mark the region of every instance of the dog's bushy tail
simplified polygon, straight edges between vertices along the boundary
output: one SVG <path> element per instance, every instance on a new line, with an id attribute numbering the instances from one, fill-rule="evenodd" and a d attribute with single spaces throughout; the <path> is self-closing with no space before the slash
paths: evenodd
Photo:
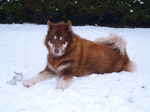
<path id="1" fill-rule="evenodd" d="M 122 55 L 124 55 L 126 50 L 126 41 L 121 38 L 121 37 L 116 34 L 109 33 L 111 34 L 106 38 L 99 38 L 95 40 L 95 42 L 101 44 L 105 44 L 110 45 L 111 48 L 119 50 Z"/>
<path id="2" fill-rule="evenodd" d="M 123 37 L 121 37 L 116 34 L 109 33 L 111 34 L 106 38 L 99 38 L 95 40 L 96 43 L 101 44 L 105 44 L 109 45 L 112 49 L 115 49 L 120 51 L 120 55 L 121 54 L 124 56 L 126 52 L 126 41 L 121 38 Z M 134 72 L 136 68 L 136 66 L 134 62 L 129 59 L 128 60 L 128 61 L 124 69 L 126 71 L 130 72 Z"/>
<path id="3" fill-rule="evenodd" d="M 129 61 L 124 70 L 130 72 L 134 72 L 136 70 L 136 66 L 134 62 L 130 60 Z"/>

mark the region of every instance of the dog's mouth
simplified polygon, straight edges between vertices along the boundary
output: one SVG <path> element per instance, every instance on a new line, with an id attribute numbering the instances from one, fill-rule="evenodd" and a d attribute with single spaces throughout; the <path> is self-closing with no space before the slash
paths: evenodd
<path id="1" fill-rule="evenodd" d="M 49 46 L 51 50 L 51 53 L 55 55 L 56 56 L 61 56 L 65 53 L 64 52 L 66 49 L 68 45 L 68 42 L 65 42 L 65 44 L 63 44 L 58 48 L 54 47 L 54 45 L 50 42 L 48 42 Z"/>
<path id="2" fill-rule="evenodd" d="M 53 54 L 57 56 L 62 56 L 64 54 L 64 50 L 63 52 L 61 48 L 53 48 L 52 51 Z"/>

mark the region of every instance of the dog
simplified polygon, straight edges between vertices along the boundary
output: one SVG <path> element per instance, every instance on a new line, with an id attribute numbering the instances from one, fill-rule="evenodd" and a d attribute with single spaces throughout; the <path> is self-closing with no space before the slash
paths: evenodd
<path id="1" fill-rule="evenodd" d="M 126 71 L 130 72 L 134 71 L 135 66 L 134 65 L 134 64 L 129 58 L 126 52 L 126 42 L 120 37 L 116 34 L 110 34 L 110 36 L 106 38 L 99 38 L 94 41 L 92 41 L 81 38 L 73 32 L 72 27 L 71 20 L 66 23 L 58 23 L 52 24 L 48 19 L 47 26 L 48 24 L 48 29 L 46 37 L 44 43 L 48 51 L 47 60 L 47 65 L 44 70 L 31 79 L 29 80 L 23 81 L 23 85 L 27 87 L 29 87 L 39 82 L 40 81 L 58 76 L 59 77 L 58 82 L 55 89 L 59 89 L 63 90 L 67 88 L 70 84 L 73 76 L 79 77 L 89 75 L 94 73 L 99 74 L 109 73 L 116 72 Z"/>

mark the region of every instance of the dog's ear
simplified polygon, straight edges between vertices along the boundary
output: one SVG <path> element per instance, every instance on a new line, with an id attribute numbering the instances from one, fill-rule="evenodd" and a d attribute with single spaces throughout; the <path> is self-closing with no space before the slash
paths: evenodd
<path id="1" fill-rule="evenodd" d="M 48 31 L 50 31 L 52 27 L 52 24 L 50 20 L 48 20 L 47 23 L 48 27 Z"/>
<path id="2" fill-rule="evenodd" d="M 66 31 L 68 32 L 72 32 L 72 26 L 71 21 L 70 19 L 67 23 L 68 30 Z"/>

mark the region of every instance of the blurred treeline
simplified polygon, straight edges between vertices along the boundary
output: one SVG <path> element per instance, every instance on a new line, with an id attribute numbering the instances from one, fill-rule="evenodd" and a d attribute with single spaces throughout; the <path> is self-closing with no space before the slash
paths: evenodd
<path id="1" fill-rule="evenodd" d="M 53 22 L 65 22 L 69 20 L 71 20 L 73 25 L 87 25 L 85 24 L 92 25 L 108 26 L 119 27 L 150 27 L 150 0 L 0 0 L 0 23 L 25 23 L 25 22 L 29 23 L 46 24 L 46 23 L 48 19 L 52 21 Z"/>

